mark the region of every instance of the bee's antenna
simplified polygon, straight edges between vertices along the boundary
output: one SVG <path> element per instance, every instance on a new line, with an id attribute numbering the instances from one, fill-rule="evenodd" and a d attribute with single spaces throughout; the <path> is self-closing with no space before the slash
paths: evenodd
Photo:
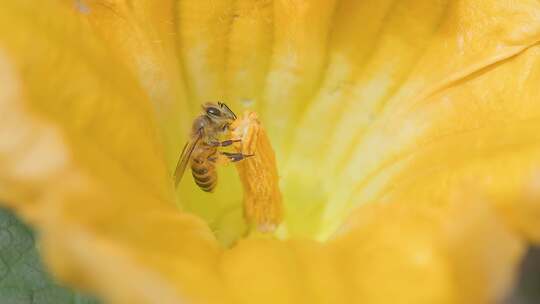
<path id="1" fill-rule="evenodd" d="M 236 114 L 224 103 L 219 102 L 217 103 L 221 106 L 223 106 L 231 113 L 232 113 L 234 119 L 236 120 L 237 118 Z"/>

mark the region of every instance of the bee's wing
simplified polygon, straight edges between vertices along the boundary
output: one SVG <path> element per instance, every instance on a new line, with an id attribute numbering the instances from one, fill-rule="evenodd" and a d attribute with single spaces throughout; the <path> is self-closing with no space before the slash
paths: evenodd
<path id="1" fill-rule="evenodd" d="M 185 145 L 175 171 L 175 186 L 177 187 L 181 180 L 185 170 L 191 158 L 193 152 L 197 146 L 199 142 L 202 137 L 202 133 L 200 130 L 196 135 L 192 136 L 192 137 Z"/>

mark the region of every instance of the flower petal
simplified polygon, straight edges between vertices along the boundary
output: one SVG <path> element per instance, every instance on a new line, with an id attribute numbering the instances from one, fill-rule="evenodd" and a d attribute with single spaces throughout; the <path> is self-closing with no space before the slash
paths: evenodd
<path id="1" fill-rule="evenodd" d="M 358 203 L 365 201 L 398 201 L 416 204 L 431 204 L 443 201 L 457 188 L 466 187 L 483 195 L 506 210 L 527 210 L 538 215 L 538 208 L 526 205 L 526 188 L 540 168 L 540 138 L 537 131 L 540 126 L 540 107 L 537 101 L 539 97 L 536 88 L 540 73 L 540 47 L 534 46 L 523 51 L 518 55 L 492 65 L 466 78 L 452 84 L 442 90 L 416 102 L 386 120 L 388 128 L 380 128 L 376 137 L 391 133 L 397 122 L 418 123 L 420 136 L 414 135 L 411 140 L 407 140 L 404 149 L 396 152 L 382 164 L 362 186 L 355 188 L 353 196 Z M 538 235 L 539 225 L 528 227 L 524 233 Z"/>
<path id="2" fill-rule="evenodd" d="M 89 22 L 92 28 L 108 45 L 110 49 L 119 59 L 117 63 L 125 64 L 137 78 L 140 84 L 148 96 L 154 109 L 161 136 L 164 143 L 167 163 L 168 167 L 171 172 L 175 167 L 190 126 L 192 114 L 188 109 L 187 96 L 180 61 L 175 50 L 177 42 L 175 30 L 174 1 L 129 1 L 79 0 L 77 12 L 78 17 Z M 68 5 L 73 6 L 74 1 L 66 1 Z"/>
<path id="3" fill-rule="evenodd" d="M 148 97 L 128 70 L 118 63 L 86 24 L 80 22 L 71 10 L 53 2 L 16 1 L 3 3 L 0 12 L 0 107 L 2 112 L 0 155 L 0 201 L 7 202 L 38 228 L 47 262 L 62 279 L 87 288 L 110 301 L 120 303 L 146 303 L 151 302 L 178 303 L 183 296 L 196 296 L 209 301 L 222 293 L 212 268 L 218 253 L 218 245 L 205 224 L 193 216 L 178 212 L 172 187 Z M 215 294 L 209 293 L 206 288 L 214 285 Z M 205 286 L 197 284 L 198 280 L 205 281 Z"/>
<path id="4" fill-rule="evenodd" d="M 323 246 L 293 242 L 284 245 L 268 241 L 245 241 L 225 255 L 224 270 L 237 298 L 245 302 L 273 299 L 267 290 L 283 290 L 281 302 L 313 301 L 343 293 L 350 302 L 377 303 L 477 303 L 498 301 L 510 289 L 515 268 L 525 247 L 524 237 L 534 241 L 538 236 L 538 197 L 537 178 L 539 153 L 537 116 L 539 112 L 535 87 L 536 80 L 537 43 L 540 38 L 540 7 L 534 1 L 464 1 L 446 2 L 418 1 L 380 2 L 342 1 L 336 10 L 335 25 L 330 36 L 329 62 L 321 88 L 305 112 L 294 136 L 292 153 L 283 178 L 287 220 L 292 235 L 317 235 L 324 240 L 341 224 L 352 208 L 360 206 L 342 230 L 343 235 Z M 325 288 L 316 288 L 316 276 L 308 276 L 311 272 L 329 274 L 325 279 L 329 286 L 343 286 L 324 295 Z M 255 272 L 259 282 L 251 283 Z M 361 34 L 362 40 L 351 39 Z"/>
<path id="5" fill-rule="evenodd" d="M 235 108 L 252 107 L 260 112 L 273 138 L 273 144 L 278 152 L 278 158 L 285 157 L 282 135 L 295 125 L 294 117 L 304 106 L 306 100 L 318 85 L 325 66 L 327 41 L 336 0 L 297 1 L 255 1 L 247 0 L 233 1 L 189 0 L 180 2 L 179 13 L 179 25 L 181 52 L 193 95 L 198 103 L 208 100 L 225 99 Z"/>
<path id="6" fill-rule="evenodd" d="M 107 68 L 115 61 L 90 28 L 64 8 L 27 1 L 5 4 L 0 12 L 0 52 L 1 107 L 13 115 L 3 120 L 0 131 L 9 139 L 1 142 L 0 198 L 11 202 L 42 231 L 45 253 L 55 272 L 71 282 L 90 288 L 114 303 L 152 302 L 259 303 L 336 302 L 388 303 L 473 303 L 498 301 L 511 284 L 512 274 L 526 244 L 524 238 L 537 240 L 535 218 L 518 211 L 522 207 L 537 211 L 535 189 L 537 106 L 533 105 L 539 8 L 537 2 L 483 1 L 434 2 L 430 1 L 362 2 L 340 1 L 334 11 L 333 2 L 276 1 L 273 8 L 277 56 L 262 52 L 248 57 L 256 67 L 247 71 L 259 84 L 246 87 L 250 94 L 269 81 L 263 94 L 265 117 L 277 117 L 281 108 L 272 107 L 272 102 L 291 103 L 294 110 L 274 125 L 275 136 L 283 125 L 295 126 L 294 120 L 301 118 L 299 131 L 280 140 L 281 151 L 292 150 L 283 182 L 289 185 L 284 193 L 292 235 L 327 237 L 350 215 L 338 234 L 323 244 L 312 241 L 244 240 L 231 250 L 221 251 L 209 230 L 195 217 L 177 212 L 149 101 L 139 81 L 121 64 L 110 72 Z M 195 19 L 211 25 L 183 29 L 182 52 L 192 78 L 190 89 L 196 98 L 226 97 L 225 75 L 236 72 L 225 68 L 215 75 L 213 65 L 227 67 L 226 45 L 217 34 L 217 51 L 209 39 L 222 23 L 213 19 L 229 9 L 212 11 L 211 2 L 184 2 L 179 12 Z M 268 15 L 268 1 L 252 5 L 238 0 L 240 7 L 253 7 L 254 33 L 266 32 L 269 26 L 255 17 Z M 354 35 L 362 21 L 374 26 L 356 40 Z M 277 71 L 274 81 L 266 80 L 263 62 Z M 531 198 L 521 199 L 529 175 L 532 179 Z M 264 49 L 270 39 L 264 37 L 253 40 L 257 50 Z M 30 28 L 39 30 L 32 40 L 23 35 Z M 76 96 L 77 104 L 69 103 L 74 92 L 86 92 L 85 96 Z M 461 49 L 460 38 L 474 48 Z M 302 103 L 312 93 L 315 97 L 310 105 Z M 42 82 L 45 74 L 54 70 L 48 82 Z M 323 76 L 321 90 L 316 91 L 319 76 Z M 319 36 L 328 37 L 328 51 Z M 327 126 L 334 121 L 343 121 L 333 129 Z M 281 25 L 289 25 L 297 31 L 290 31 Z M 250 33 L 245 22 L 242 33 Z"/>
<path id="7" fill-rule="evenodd" d="M 309 231 L 323 239 L 334 231 L 353 207 L 366 202 L 378 201 L 386 197 L 392 201 L 401 201 L 399 196 L 389 197 L 389 190 L 400 186 L 396 181 L 402 175 L 403 188 L 410 189 L 411 194 L 425 187 L 420 183 L 412 184 L 414 177 L 423 174 L 435 184 L 444 185 L 444 178 L 432 179 L 430 170 L 440 170 L 452 175 L 452 159 L 470 165 L 473 157 L 496 153 L 508 144 L 494 136 L 507 126 L 508 141 L 519 142 L 532 148 L 536 141 L 522 121 L 532 119 L 539 114 L 534 95 L 534 46 L 540 39 L 540 7 L 536 1 L 418 1 L 380 2 L 376 5 L 370 2 L 345 1 L 338 6 L 325 80 L 302 117 L 293 140 L 295 144 L 284 172 L 284 201 L 290 216 L 291 227 L 297 227 L 293 234 L 304 233 L 302 226 L 293 223 L 297 221 L 319 222 L 319 232 Z M 419 156 L 429 146 L 434 148 L 440 144 L 439 153 L 431 158 L 431 163 L 422 168 L 409 165 L 411 161 L 421 162 L 431 157 L 426 154 Z M 376 28 L 365 31 L 360 42 L 350 38 L 366 22 Z M 530 175 L 532 163 L 522 165 L 520 173 L 523 178 Z M 501 162 L 482 157 L 486 170 Z M 308 199 L 296 200 L 296 192 L 309 193 Z M 477 132 L 466 140 L 464 132 Z M 505 173 L 497 173 L 503 183 Z M 461 149 L 461 154 L 453 153 L 454 149 Z M 319 176 L 332 176 L 326 179 L 314 178 Z M 527 157 L 531 162 L 534 157 L 532 153 Z M 522 188 L 513 187 L 514 194 Z M 509 155 L 517 152 L 506 149 Z M 432 204 L 438 197 L 429 198 Z M 302 180 L 300 187 L 294 180 Z"/>
<path id="8" fill-rule="evenodd" d="M 222 273 L 230 292 L 237 303 L 467 303 L 493 303 L 502 297 L 512 285 L 515 267 L 523 253 L 524 243 L 500 221 L 497 213 L 491 206 L 480 201 L 454 200 L 444 208 L 433 206 L 416 206 L 402 203 L 364 205 L 359 208 L 341 234 L 333 240 L 324 244 L 308 241 L 246 240 L 224 254 L 221 260 Z"/>

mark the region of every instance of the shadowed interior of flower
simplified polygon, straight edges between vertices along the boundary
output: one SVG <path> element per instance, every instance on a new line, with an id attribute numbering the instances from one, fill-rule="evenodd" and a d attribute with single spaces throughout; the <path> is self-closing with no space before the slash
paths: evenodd
<path id="1" fill-rule="evenodd" d="M 515 268 L 527 245 L 540 242 L 538 172 L 540 165 L 540 106 L 537 85 L 540 80 L 540 5 L 535 1 L 390 1 L 322 0 L 150 1 L 60 0 L 46 3 L 25 0 L 0 4 L 0 171 L 0 198 L 39 230 L 47 264 L 63 281 L 88 289 L 114 303 L 291 303 L 485 303 L 500 299 L 512 286 Z M 246 237 L 243 201 L 255 175 L 245 174 L 249 159 L 239 165 L 240 177 L 232 166 L 218 168 L 218 186 L 213 194 L 201 192 L 187 173 L 179 188 L 174 190 L 172 174 L 201 103 L 224 100 L 237 114 L 255 112 L 272 148 L 252 151 L 258 156 L 274 150 L 284 213 L 274 238 Z M 262 172 L 273 171 L 266 161 Z"/>

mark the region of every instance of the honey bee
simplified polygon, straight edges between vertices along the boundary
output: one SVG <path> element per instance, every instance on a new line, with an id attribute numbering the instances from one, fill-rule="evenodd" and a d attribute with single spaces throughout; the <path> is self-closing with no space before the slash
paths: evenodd
<path id="1" fill-rule="evenodd" d="M 191 162 L 191 167 L 192 175 L 196 184 L 205 192 L 212 192 L 217 184 L 217 174 L 215 167 L 221 155 L 225 160 L 233 162 L 239 161 L 254 155 L 247 155 L 240 153 L 218 152 L 218 147 L 225 147 L 241 141 L 240 139 L 231 139 L 220 142 L 220 136 L 227 134 L 231 123 L 237 119 L 233 111 L 225 104 L 220 102 L 216 103 L 209 102 L 202 105 L 203 113 L 196 118 L 193 123 L 190 138 L 184 147 L 175 171 L 175 185 L 177 187 L 181 180 L 188 163 Z"/>

